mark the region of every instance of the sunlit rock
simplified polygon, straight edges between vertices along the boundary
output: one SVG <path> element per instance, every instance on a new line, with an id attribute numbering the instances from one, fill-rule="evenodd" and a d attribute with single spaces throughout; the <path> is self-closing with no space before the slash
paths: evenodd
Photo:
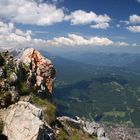
<path id="1" fill-rule="evenodd" d="M 51 61 L 48 59 L 42 56 L 39 52 L 32 48 L 29 48 L 25 50 L 22 55 L 20 59 L 20 63 L 21 62 L 26 65 L 26 67 L 30 70 L 28 78 L 29 82 L 28 80 L 29 84 L 31 79 L 32 80 L 33 76 L 35 78 L 34 81 L 34 86 L 36 86 L 39 90 L 37 91 L 42 92 L 44 92 L 45 91 L 49 93 L 52 93 L 53 83 L 55 75 L 55 70 Z"/>
<path id="2" fill-rule="evenodd" d="M 20 101 L 13 105 L 12 105 L 6 110 L 3 118 L 4 126 L 3 134 L 7 136 L 8 138 L 8 140 L 53 140 L 54 138 L 54 134 L 52 130 L 43 120 L 43 114 L 42 110 L 27 102 Z"/>

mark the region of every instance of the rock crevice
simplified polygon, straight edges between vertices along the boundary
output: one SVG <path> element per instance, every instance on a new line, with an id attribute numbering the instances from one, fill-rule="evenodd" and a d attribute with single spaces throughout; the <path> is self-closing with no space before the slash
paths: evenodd
<path id="1" fill-rule="evenodd" d="M 53 66 L 52 62 L 48 59 L 42 56 L 39 52 L 32 48 L 28 48 L 30 49 L 26 49 L 23 53 L 21 57 L 19 62 L 20 62 L 26 65 L 26 67 L 30 70 L 29 73 L 28 80 L 30 81 L 26 81 L 30 83 L 31 80 L 34 80 L 30 77 L 34 77 L 35 78 L 34 82 L 35 80 L 34 87 L 35 85 L 38 89 L 38 92 L 45 92 L 52 93 L 53 83 L 55 76 L 56 71 Z"/>

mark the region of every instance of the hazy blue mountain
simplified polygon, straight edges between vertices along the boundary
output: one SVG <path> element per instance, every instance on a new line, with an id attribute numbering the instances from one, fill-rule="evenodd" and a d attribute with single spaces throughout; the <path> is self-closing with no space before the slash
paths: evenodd
<path id="1" fill-rule="evenodd" d="M 63 56 L 63 57 L 77 61 L 82 62 L 88 64 L 94 65 L 105 66 L 125 66 L 129 64 L 134 62 L 136 59 L 140 59 L 140 55 L 139 54 L 135 54 L 121 53 L 122 54 L 118 53 L 114 54 L 116 53 L 84 53 L 80 54 L 74 53 L 72 54 L 67 54 Z"/>

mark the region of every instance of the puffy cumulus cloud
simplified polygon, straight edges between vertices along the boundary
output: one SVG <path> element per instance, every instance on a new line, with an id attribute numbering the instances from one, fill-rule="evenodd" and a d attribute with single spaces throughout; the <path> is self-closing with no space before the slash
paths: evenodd
<path id="1" fill-rule="evenodd" d="M 99 29 L 106 29 L 109 25 L 108 23 L 110 22 L 111 18 L 107 15 L 106 14 L 102 15 L 98 15 L 95 13 L 91 11 L 92 12 L 88 12 L 81 10 L 77 10 L 73 12 L 69 15 L 65 16 L 65 20 L 70 21 L 72 25 L 81 25 L 79 24 L 83 25 L 90 24 L 96 24 L 91 26 L 91 27 Z"/>
<path id="2" fill-rule="evenodd" d="M 140 33 L 140 25 L 139 25 L 140 24 L 140 16 L 135 14 L 129 16 L 129 21 L 128 22 L 129 24 L 128 23 L 126 29 L 129 30 L 130 32 L 134 32 L 134 33 Z M 129 26 L 128 26 L 129 25 Z"/>
<path id="3" fill-rule="evenodd" d="M 134 24 L 140 23 L 140 16 L 139 16 L 135 14 L 133 16 L 132 14 L 129 18 L 129 22 L 132 23 L 136 23 Z"/>
<path id="4" fill-rule="evenodd" d="M 68 36 L 66 37 L 56 37 L 51 40 L 48 40 L 47 42 L 47 46 L 60 47 L 64 46 L 67 47 L 83 47 L 90 46 L 88 47 L 101 46 L 108 46 L 121 47 L 134 46 L 135 43 L 131 44 L 130 44 L 126 42 L 121 41 L 115 42 L 109 39 L 110 38 L 102 37 L 96 37 L 98 36 L 90 37 L 84 37 L 80 35 L 74 34 L 68 34 Z"/>
<path id="5" fill-rule="evenodd" d="M 113 41 L 105 37 L 96 37 L 98 36 L 92 37 L 87 37 L 87 38 L 80 35 L 72 34 L 68 34 L 68 36 L 66 37 L 55 37 L 51 40 L 47 40 L 32 38 L 32 34 L 33 34 L 31 30 L 23 31 L 21 29 L 17 29 L 14 25 L 13 23 L 6 23 L 0 22 L 0 47 L 2 48 L 6 47 L 5 48 L 25 47 L 58 47 L 65 46 L 69 47 L 71 46 L 75 47 L 80 46 L 107 46 L 113 44 Z"/>
<path id="6" fill-rule="evenodd" d="M 135 32 L 140 33 L 140 26 L 128 26 L 130 27 L 126 27 L 129 31 L 133 32 L 137 33 Z"/>
<path id="7" fill-rule="evenodd" d="M 106 29 L 109 27 L 109 23 L 111 19 L 108 15 L 104 14 L 102 15 L 98 15 L 95 13 L 91 11 L 92 12 L 81 11 L 83 10 L 77 10 L 68 15 L 65 15 L 64 12 L 63 8 L 57 8 L 55 3 L 56 3 L 59 1 L 64 1 L 62 0 L 51 0 L 53 1 L 49 3 L 48 1 L 44 3 L 44 0 L 0 0 L 0 18 L 5 18 L 13 22 L 25 24 L 38 25 L 51 25 L 55 23 L 61 22 L 65 20 L 70 21 L 72 25 L 78 25 L 83 24 L 81 25 L 90 24 L 92 28 L 101 29 Z"/>
<path id="8" fill-rule="evenodd" d="M 32 35 L 32 31 L 28 30 L 24 32 L 24 31 L 21 30 L 16 28 L 13 23 L 6 23 L 8 24 L 1 22 L 0 23 L 0 48 L 6 49 L 18 47 L 30 47 L 43 46 L 43 47 L 45 46 L 47 42 L 45 40 L 39 39 L 33 39 L 31 35 Z"/>
<path id="9" fill-rule="evenodd" d="M 140 23 L 140 16 L 136 14 L 131 15 L 129 16 L 129 20 L 120 20 L 120 23 L 123 23 L 127 25 L 131 24 L 135 24 Z"/>
<path id="10" fill-rule="evenodd" d="M 64 15 L 63 9 L 57 8 L 54 4 L 42 3 L 40 1 L 40 3 L 34 0 L 1 0 L 0 3 L 0 17 L 3 17 L 9 19 L 14 22 L 25 24 L 45 25 L 51 25 L 55 23 L 63 21 Z"/>
<path id="11" fill-rule="evenodd" d="M 32 34 L 33 34 L 31 30 L 23 31 L 21 29 L 17 29 L 14 25 L 13 23 L 6 23 L 0 22 L 0 48 L 4 48 L 6 49 L 20 47 L 20 48 L 27 47 L 64 47 L 62 46 L 69 47 L 84 47 L 88 46 L 92 47 L 97 46 L 129 46 L 131 45 L 125 42 L 114 42 L 108 38 L 106 37 L 100 37 L 96 36 L 90 37 L 83 37 L 82 35 L 72 34 L 68 34 L 68 36 L 64 37 L 65 36 L 55 37 L 50 40 L 46 40 L 34 38 L 33 39 Z M 136 46 L 135 44 L 131 46 Z"/>
<path id="12" fill-rule="evenodd" d="M 48 40 L 47 42 L 48 46 L 75 46 L 73 47 L 80 46 L 107 46 L 113 44 L 113 41 L 107 38 L 101 37 L 92 37 L 86 38 L 82 36 L 74 34 L 70 34 L 66 37 L 58 37 L 51 40 Z"/>
<path id="13" fill-rule="evenodd" d="M 109 23 L 99 23 L 95 25 L 91 25 L 90 27 L 92 28 L 99 29 L 105 29 L 109 28 Z"/>

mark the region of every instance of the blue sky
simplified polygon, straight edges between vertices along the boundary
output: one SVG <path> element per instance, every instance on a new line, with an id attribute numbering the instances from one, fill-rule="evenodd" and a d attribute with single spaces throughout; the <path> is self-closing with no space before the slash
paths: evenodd
<path id="1" fill-rule="evenodd" d="M 0 17 L 0 47 L 4 49 L 12 48 L 17 47 L 38 47 L 42 48 L 51 47 L 77 47 L 88 47 L 92 48 L 97 47 L 108 47 L 119 47 L 117 48 L 123 47 L 140 48 L 140 0 L 0 0 L 0 10 L 1 8 Z"/>

